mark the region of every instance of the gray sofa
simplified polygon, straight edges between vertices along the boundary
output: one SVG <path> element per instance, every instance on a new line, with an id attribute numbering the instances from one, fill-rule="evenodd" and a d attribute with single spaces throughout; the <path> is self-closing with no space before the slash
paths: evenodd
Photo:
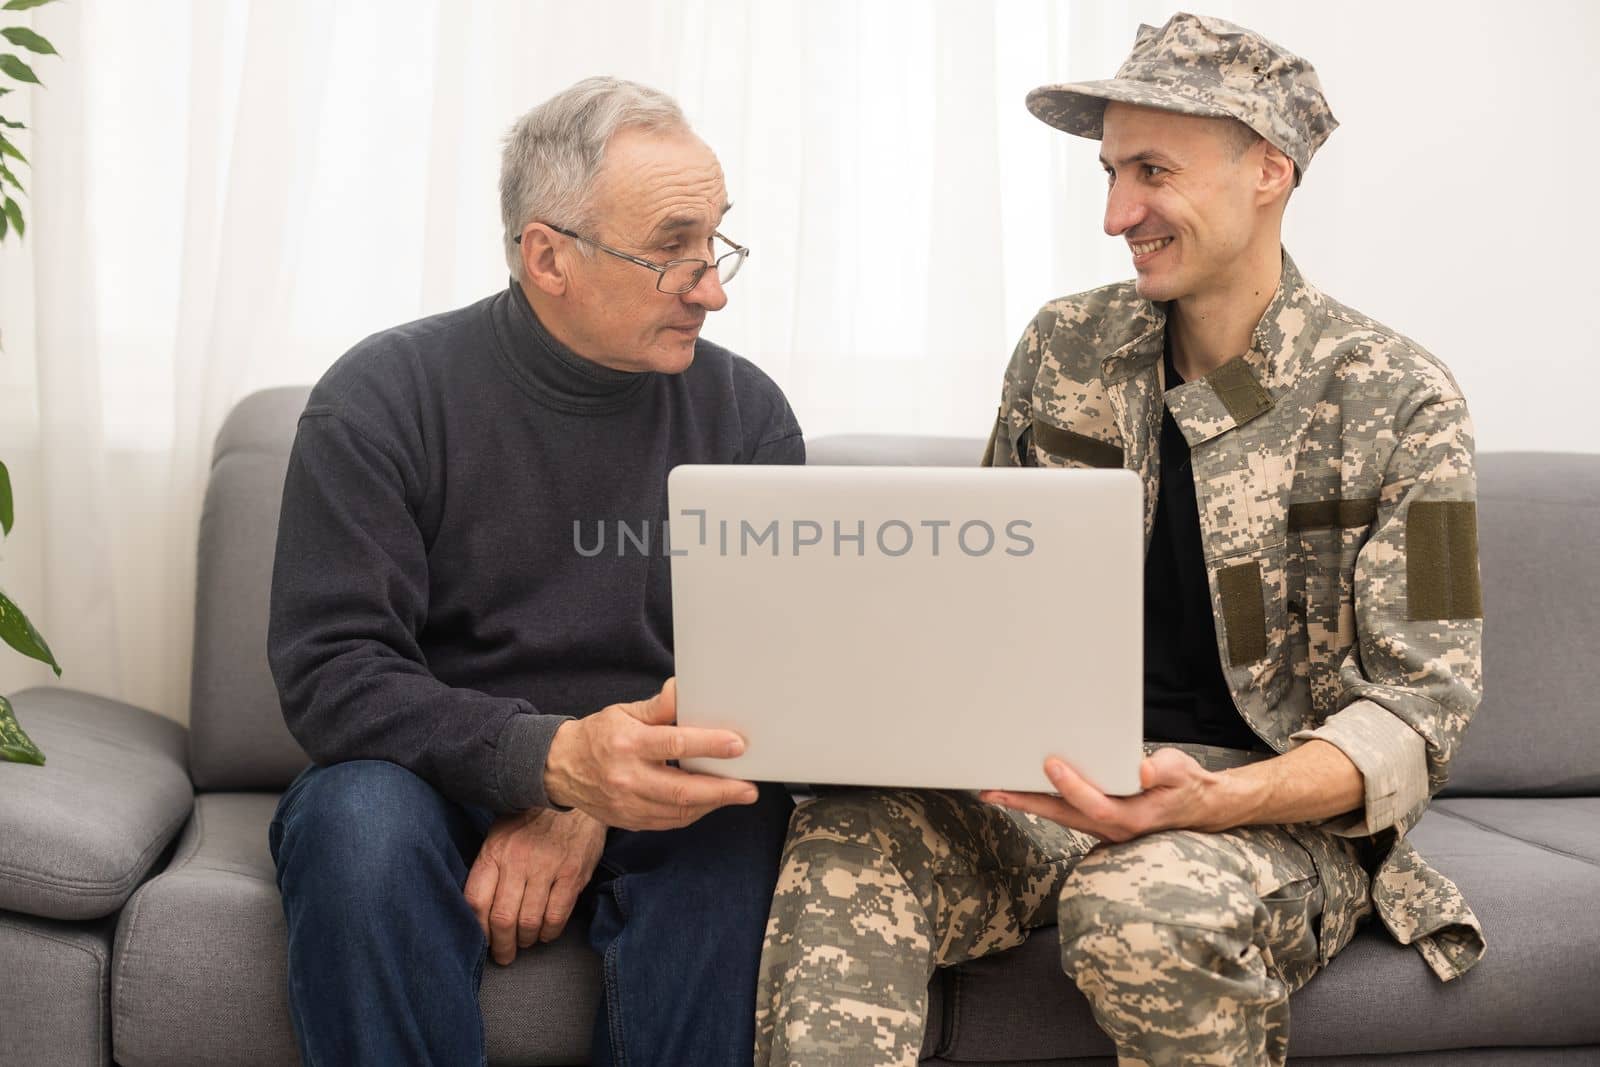
<path id="1" fill-rule="evenodd" d="M 284 728 L 265 660 L 265 613 L 281 479 L 304 389 L 275 389 L 243 400 L 219 434 L 200 534 L 190 729 L 141 709 L 55 687 L 15 694 L 18 717 L 50 757 L 44 769 L 0 763 L 0 1064 L 291 1064 L 297 1059 L 285 997 L 284 927 L 265 835 L 278 793 L 307 760 Z M 1290 1052 L 1297 1063 L 1513 1064 L 1600 1063 L 1600 720 L 1590 672 L 1600 627 L 1600 455 L 1505 454 L 1480 456 L 1482 565 L 1488 609 L 1487 698 L 1448 788 L 1413 834 L 1421 851 L 1458 882 L 1484 923 L 1490 947 L 1482 965 L 1452 984 L 1438 983 L 1417 954 L 1370 928 L 1295 998 Z M 1110 1062 L 1110 1046 L 1057 966 L 1054 930 L 1041 930 L 1022 948 L 938 975 L 924 1055 L 933 1063 Z M 583 1063 L 597 983 L 595 962 L 571 931 L 559 941 L 485 972 L 481 999 L 492 1063 Z M 853 437 L 814 441 L 813 462 L 971 463 L 977 441 Z"/>

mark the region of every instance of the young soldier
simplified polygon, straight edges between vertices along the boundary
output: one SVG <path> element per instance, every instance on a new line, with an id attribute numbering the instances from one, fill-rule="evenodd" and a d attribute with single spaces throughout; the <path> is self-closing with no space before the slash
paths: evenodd
<path id="1" fill-rule="evenodd" d="M 1029 928 L 1058 921 L 1062 961 L 1127 1064 L 1283 1063 L 1288 1042 L 1288 997 L 1336 954 L 1375 907 L 1396 939 L 1417 946 L 1440 978 L 1459 976 L 1483 954 L 1481 928 L 1453 885 L 1427 866 L 1404 839 L 1446 774 L 1479 696 L 1481 623 L 1470 420 L 1449 371 L 1411 341 L 1315 290 L 1279 246 L 1284 205 L 1335 122 L 1311 66 L 1256 34 L 1220 20 L 1179 14 L 1159 29 L 1144 26 L 1116 79 L 1034 90 L 1027 106 L 1049 125 L 1100 141 L 1109 184 L 1104 230 L 1127 241 L 1138 279 L 1049 303 L 1029 325 L 1011 361 L 985 463 L 996 466 L 1125 466 L 1146 486 L 1146 751 L 1138 796 L 1106 797 L 1054 757 L 1045 766 L 1058 795 L 853 791 L 828 794 L 795 814 L 764 949 L 756 1053 L 760 1063 L 915 1064 L 924 1034 L 926 986 L 934 969 L 1018 945 Z M 1066 588 L 1001 624 L 1035 626 L 1053 610 L 1087 610 Z"/>

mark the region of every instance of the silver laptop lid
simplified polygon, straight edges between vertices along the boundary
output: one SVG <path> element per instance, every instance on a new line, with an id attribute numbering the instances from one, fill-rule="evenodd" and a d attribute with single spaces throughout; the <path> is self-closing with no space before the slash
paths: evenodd
<path id="1" fill-rule="evenodd" d="M 735 760 L 684 761 L 688 769 L 775 781 L 973 789 L 1050 790 L 1042 768 L 1046 755 L 1059 755 L 1107 793 L 1137 792 L 1142 730 L 1142 506 L 1140 482 L 1133 472 L 971 468 L 688 465 L 673 469 L 668 484 L 679 722 L 735 730 L 747 739 L 747 753 Z"/>

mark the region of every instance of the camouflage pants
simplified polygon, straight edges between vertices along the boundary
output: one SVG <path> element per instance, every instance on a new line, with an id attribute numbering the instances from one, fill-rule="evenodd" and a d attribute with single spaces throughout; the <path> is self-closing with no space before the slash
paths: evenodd
<path id="1" fill-rule="evenodd" d="M 1320 965 L 1315 923 L 1323 908 L 1321 880 L 1308 852 L 1281 826 L 1248 827 L 1217 834 L 1174 830 L 1115 845 L 1043 820 L 982 804 L 971 794 L 925 791 L 846 790 L 825 795 L 795 811 L 762 953 L 757 1004 L 756 1064 L 916 1064 L 925 1029 L 927 985 L 936 969 L 1017 946 L 1031 928 L 1058 922 L 1063 968 L 1082 990 L 1124 1064 L 1282 1064 L 1286 1056 L 1290 996 Z M 1338 872 L 1337 884 L 1365 881 L 1353 846 L 1320 850 L 1347 859 L 1352 869 Z"/>

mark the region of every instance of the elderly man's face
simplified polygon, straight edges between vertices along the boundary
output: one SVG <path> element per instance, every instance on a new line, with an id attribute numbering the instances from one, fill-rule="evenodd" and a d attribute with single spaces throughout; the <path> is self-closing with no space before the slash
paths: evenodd
<path id="1" fill-rule="evenodd" d="M 1101 156 L 1110 183 L 1103 228 L 1107 234 L 1127 241 L 1141 296 L 1154 301 L 1169 301 L 1227 288 L 1252 241 L 1264 238 L 1258 186 L 1264 142 L 1239 153 L 1230 120 L 1190 116 L 1112 102 L 1105 110 Z"/>
<path id="2" fill-rule="evenodd" d="M 591 203 L 593 223 L 588 236 L 617 249 L 662 265 L 673 259 L 698 258 L 713 263 L 720 249 L 713 249 L 712 237 L 729 205 L 720 166 L 711 150 L 691 133 L 623 129 L 610 140 Z M 656 287 L 658 275 L 642 266 L 597 251 L 583 259 L 573 252 L 570 263 L 572 326 L 581 335 L 580 352 L 617 369 L 677 373 L 687 368 L 693 360 L 694 346 L 707 312 L 721 309 L 728 302 L 714 269 L 708 269 L 693 290 L 679 294 L 661 293 Z"/>

